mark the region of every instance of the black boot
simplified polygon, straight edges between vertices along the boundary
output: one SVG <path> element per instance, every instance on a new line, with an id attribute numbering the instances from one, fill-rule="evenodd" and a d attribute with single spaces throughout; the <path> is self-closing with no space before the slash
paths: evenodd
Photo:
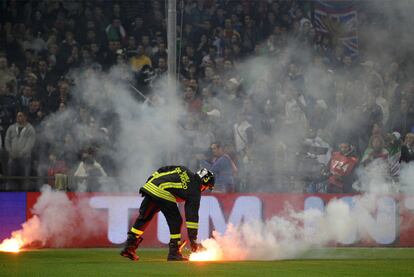
<path id="1" fill-rule="evenodd" d="M 169 253 L 167 259 L 169 261 L 188 261 L 188 258 L 182 256 L 180 249 L 180 247 L 179 247 L 181 243 L 176 240 L 171 240 L 169 244 Z"/>
<path id="2" fill-rule="evenodd" d="M 125 245 L 123 249 L 120 253 L 121 256 L 126 257 L 130 259 L 135 261 L 139 259 L 139 257 L 140 256 L 136 255 L 136 250 L 141 242 L 142 242 L 143 238 L 139 237 L 137 238 L 135 234 L 129 232 L 128 235 L 128 237 Z"/>

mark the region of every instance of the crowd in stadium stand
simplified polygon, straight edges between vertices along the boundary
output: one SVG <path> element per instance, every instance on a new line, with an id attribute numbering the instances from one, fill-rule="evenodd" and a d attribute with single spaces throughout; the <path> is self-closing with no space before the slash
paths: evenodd
<path id="1" fill-rule="evenodd" d="M 187 0 L 178 2 L 178 64 L 179 94 L 189 114 L 179 122 L 189 150 L 184 160 L 191 169 L 204 165 L 217 174 L 217 190 L 222 192 L 249 191 L 302 192 L 352 192 L 357 168 L 366 167 L 378 160 L 384 160 L 389 177 L 397 181 L 401 164 L 414 160 L 414 84 L 409 73 L 412 64 L 399 52 L 384 62 L 377 53 L 367 57 L 362 35 L 359 56 L 350 53 L 330 35 L 316 32 L 312 20 L 312 1 L 269 1 Z M 3 190 L 37 190 L 41 181 L 6 178 L 12 176 L 55 177 L 46 181 L 58 188 L 67 176 L 116 176 L 117 168 L 109 156 L 103 156 L 101 148 L 110 147 L 116 133 L 116 122 L 110 114 L 95 114 L 95 109 L 73 100 L 72 90 L 76 85 L 67 73 L 76 68 L 106 72 L 116 65 L 128 65 L 135 75 L 134 86 L 142 97 L 136 101 L 148 101 L 156 105 L 158 95 L 151 90 L 153 84 L 167 74 L 167 62 L 166 5 L 164 1 L 22 1 L 11 0 L 0 3 L 0 84 L 1 182 Z M 90 145 L 78 145 L 71 133 L 57 134 L 46 140 L 40 128 L 53 129 L 53 124 L 44 127 L 45 118 L 65 111 L 70 107 L 78 112 L 72 120 L 100 131 Z M 260 69 L 244 63 L 252 56 L 278 61 L 274 72 L 256 72 L 255 79 L 246 80 L 240 72 L 251 66 L 255 71 Z M 377 23 L 360 9 L 360 28 Z M 104 126 L 94 120 L 98 116 L 107 118 Z M 318 89 L 331 92 L 322 94 L 313 93 L 316 82 Z M 293 55 L 304 49 L 310 50 L 308 55 Z M 100 189 L 83 184 L 90 191 Z"/>

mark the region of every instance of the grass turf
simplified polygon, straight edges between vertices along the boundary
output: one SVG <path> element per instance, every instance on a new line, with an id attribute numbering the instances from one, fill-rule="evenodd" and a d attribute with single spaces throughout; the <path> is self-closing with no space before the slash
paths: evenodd
<path id="1" fill-rule="evenodd" d="M 0 276 L 129 276 L 248 276 L 381 276 L 414 276 L 414 248 L 334 248 L 314 250 L 309 251 L 299 258 L 294 260 L 270 261 L 206 262 L 201 263 L 187 262 L 166 262 L 167 249 L 143 249 L 139 251 L 140 261 L 134 262 L 120 256 L 119 249 L 111 248 L 107 249 L 46 249 L 25 251 L 18 254 L 0 252 Z"/>

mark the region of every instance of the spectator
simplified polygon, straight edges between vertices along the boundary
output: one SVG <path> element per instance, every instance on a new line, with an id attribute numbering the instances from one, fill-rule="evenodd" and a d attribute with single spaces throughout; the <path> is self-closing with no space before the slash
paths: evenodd
<path id="1" fill-rule="evenodd" d="M 193 63 L 194 64 L 198 64 L 198 58 L 196 57 L 195 50 L 192 44 L 187 43 L 184 54 L 185 55 L 188 57 L 189 61 Z"/>
<path id="2" fill-rule="evenodd" d="M 187 107 L 187 111 L 189 112 L 196 113 L 200 112 L 202 107 L 202 100 L 197 96 L 193 87 L 189 86 L 187 86 L 184 93 L 183 98 L 184 101 Z"/>
<path id="3" fill-rule="evenodd" d="M 152 52 L 152 48 L 150 44 L 150 37 L 151 36 L 143 34 L 141 38 L 141 44 L 144 50 L 145 55 L 149 57 L 151 57 L 153 53 Z"/>
<path id="4" fill-rule="evenodd" d="M 237 174 L 237 168 L 235 164 L 229 155 L 225 153 L 224 149 L 219 142 L 214 142 L 210 145 L 210 149 L 212 153 L 212 160 L 206 160 L 203 166 L 212 171 L 215 176 L 215 191 L 220 192 L 235 192 L 235 186 L 234 175 Z"/>
<path id="5" fill-rule="evenodd" d="M 164 42 L 163 41 L 159 43 L 158 42 L 158 47 L 156 51 L 151 58 L 151 59 L 156 67 L 157 66 L 159 65 L 159 59 L 162 58 L 165 60 L 167 60 L 167 56 L 166 46 Z"/>
<path id="6" fill-rule="evenodd" d="M 304 111 L 306 107 L 306 101 L 304 97 L 298 93 L 297 89 L 291 84 L 286 84 L 286 100 L 284 110 L 285 110 L 284 117 L 284 124 L 287 126 L 292 126 L 297 127 L 301 129 L 305 128 L 308 124 L 306 116 Z"/>
<path id="7" fill-rule="evenodd" d="M 31 160 L 32 152 L 36 139 L 36 133 L 34 128 L 27 120 L 27 115 L 23 112 L 19 111 L 16 116 L 16 123 L 10 126 L 7 130 L 5 140 L 5 147 L 9 157 L 8 168 L 8 174 L 11 176 L 18 176 L 29 177 L 31 170 Z M 27 191 L 31 189 L 28 178 L 27 180 L 26 178 L 20 188 Z M 16 187 L 11 187 L 17 183 L 15 182 L 10 182 L 9 189 L 16 189 Z"/>
<path id="8" fill-rule="evenodd" d="M 179 63 L 180 77 L 182 79 L 188 79 L 189 77 L 189 73 L 190 61 L 188 57 L 189 56 L 182 56 L 181 61 L 180 65 Z"/>
<path id="9" fill-rule="evenodd" d="M 325 57 L 330 57 L 332 56 L 333 46 L 332 38 L 331 38 L 330 34 L 320 34 L 317 39 L 316 51 L 322 56 Z"/>
<path id="10" fill-rule="evenodd" d="M 235 69 L 233 61 L 230 59 L 224 59 L 223 64 L 222 80 L 230 80 L 234 78 L 237 79 L 237 74 L 235 71 Z"/>
<path id="11" fill-rule="evenodd" d="M 49 66 L 46 60 L 39 60 L 38 64 L 37 73 L 37 83 L 40 89 L 38 92 L 39 93 L 38 97 L 44 97 L 45 91 L 46 93 L 46 88 L 47 84 L 52 83 L 56 83 L 57 81 L 57 77 L 55 73 L 51 67 L 50 71 Z"/>
<path id="12" fill-rule="evenodd" d="M 59 93 L 55 86 L 51 84 L 48 84 L 46 87 L 46 94 L 41 100 L 44 105 L 46 108 L 45 113 L 49 114 L 55 112 L 59 108 L 60 100 Z"/>
<path id="13" fill-rule="evenodd" d="M 224 9 L 223 8 L 219 6 L 215 11 L 212 21 L 214 26 L 224 26 L 225 18 L 225 13 L 226 13 Z"/>
<path id="14" fill-rule="evenodd" d="M 12 94 L 10 90 L 10 86 L 3 84 L 5 85 L 0 85 L 0 135 L 4 138 L 7 129 L 14 121 L 15 120 L 15 116 L 20 105 L 17 97 L 13 94 Z"/>
<path id="15" fill-rule="evenodd" d="M 261 115 L 261 119 L 260 124 L 261 128 L 260 129 L 264 136 L 270 136 L 274 135 L 277 130 L 276 126 L 279 122 L 278 121 L 279 116 L 277 113 L 277 109 L 270 99 L 266 99 L 263 109 L 263 114 Z"/>
<path id="16" fill-rule="evenodd" d="M 398 177 L 400 173 L 401 148 L 402 146 L 401 136 L 398 132 L 394 132 L 385 136 L 385 140 L 386 148 L 389 154 L 388 158 L 388 162 L 390 167 L 390 176 L 394 178 Z"/>
<path id="17" fill-rule="evenodd" d="M 104 70 L 108 70 L 111 67 L 117 63 L 118 56 L 117 52 L 121 47 L 121 42 L 119 41 L 109 41 L 106 49 L 102 51 L 101 62 Z"/>
<path id="18" fill-rule="evenodd" d="M 369 92 L 367 92 L 366 98 L 362 106 L 358 106 L 358 116 L 359 116 L 358 120 L 360 121 L 359 126 L 360 127 L 359 132 L 359 151 L 366 148 L 371 136 L 370 132 L 375 124 L 377 127 L 382 126 L 383 116 L 382 110 L 380 106 L 376 104 L 375 96 Z"/>
<path id="19" fill-rule="evenodd" d="M 35 98 L 31 98 L 29 102 L 29 106 L 27 112 L 27 119 L 30 124 L 36 129 L 39 126 L 45 115 L 41 108 L 41 104 L 39 100 Z"/>
<path id="20" fill-rule="evenodd" d="M 410 162 L 414 160 L 414 134 L 412 133 L 407 133 L 403 144 L 401 148 L 401 162 L 409 163 Z"/>
<path id="21" fill-rule="evenodd" d="M 26 85 L 31 87 L 35 94 L 37 94 L 38 91 L 42 89 L 38 87 L 38 78 L 34 72 L 34 68 L 30 67 L 30 73 L 28 70 L 25 74 L 25 76 L 24 81 Z"/>
<path id="22" fill-rule="evenodd" d="M 398 132 L 403 136 L 410 132 L 411 129 L 414 125 L 414 115 L 409 109 L 409 104 L 406 98 L 402 98 L 399 107 L 399 109 L 391 114 L 389 128 L 390 131 L 394 131 Z"/>
<path id="23" fill-rule="evenodd" d="M 203 57 L 207 55 L 209 51 L 209 46 L 208 39 L 206 34 L 202 34 L 199 40 L 198 47 L 197 45 L 196 51 L 196 55 L 199 57 Z"/>
<path id="24" fill-rule="evenodd" d="M 121 7 L 119 3 L 113 3 L 112 8 L 112 17 L 117 18 L 119 18 L 125 20 L 126 16 L 125 18 L 124 10 Z"/>
<path id="25" fill-rule="evenodd" d="M 352 192 L 352 183 L 356 180 L 355 169 L 358 163 L 358 159 L 355 155 L 353 146 L 348 142 L 343 142 L 339 144 L 339 151 L 333 152 L 331 159 L 329 163 L 328 183 L 327 192 L 330 193 L 347 193 Z"/>
<path id="26" fill-rule="evenodd" d="M 135 53 L 133 54 L 135 54 L 137 47 L 136 38 L 134 36 L 130 36 L 129 35 L 127 44 L 126 48 L 126 52 L 129 54 Z"/>
<path id="27" fill-rule="evenodd" d="M 322 139 L 317 131 L 313 129 L 308 129 L 308 133 L 303 143 L 303 146 L 306 154 L 311 158 L 312 158 L 316 159 L 318 163 L 325 165 L 327 165 L 330 160 L 332 148 L 331 147 L 327 142 Z"/>
<path id="28" fill-rule="evenodd" d="M 166 59 L 162 58 L 159 58 L 158 61 L 158 65 L 155 69 L 155 74 L 159 77 L 166 73 L 168 69 L 167 67 L 167 63 Z"/>
<path id="29" fill-rule="evenodd" d="M 93 12 L 93 20 L 95 23 L 99 31 L 100 30 L 105 30 L 106 32 L 107 27 L 110 22 L 107 18 L 109 17 L 105 15 L 101 6 L 98 5 L 94 7 Z M 114 17 L 112 21 L 112 25 L 114 23 L 114 19 L 116 21 L 115 24 L 116 25 L 119 23 L 120 25 L 121 21 L 120 22 L 119 18 Z M 115 27 L 116 30 L 116 26 Z"/>
<path id="30" fill-rule="evenodd" d="M 262 25 L 262 29 L 261 32 L 265 35 L 263 36 L 268 37 L 273 33 L 277 23 L 275 13 L 271 11 L 269 11 L 266 15 L 266 17 Z"/>
<path id="31" fill-rule="evenodd" d="M 137 47 L 134 55 L 129 61 L 133 71 L 136 72 L 140 71 L 144 65 L 148 65 L 148 66 L 152 67 L 152 63 L 151 59 L 147 56 L 146 56 L 142 45 L 138 45 L 138 47 Z"/>
<path id="32" fill-rule="evenodd" d="M 215 74 L 213 67 L 209 65 L 205 65 L 204 69 L 204 73 L 202 78 L 200 78 L 200 87 L 202 88 L 207 87 L 210 83 L 211 85 L 213 77 Z"/>
<path id="33" fill-rule="evenodd" d="M 106 173 L 102 166 L 94 159 L 90 153 L 83 153 L 82 160 L 79 164 L 74 174 L 75 177 L 79 177 L 77 184 L 77 188 L 82 191 L 86 191 L 91 192 L 99 191 L 101 185 L 99 177 L 107 177 Z"/>
<path id="34" fill-rule="evenodd" d="M 252 145 L 254 137 L 254 130 L 252 125 L 249 120 L 248 116 L 242 112 L 240 112 L 237 117 L 237 120 L 233 127 L 234 144 L 237 152 L 239 155 L 243 155 L 244 152 Z"/>
<path id="35" fill-rule="evenodd" d="M 7 57 L 11 60 L 17 63 L 22 63 L 22 61 L 23 53 L 20 45 L 16 38 L 15 34 L 9 33 L 7 33 L 6 36 L 5 52 Z"/>
<path id="36" fill-rule="evenodd" d="M 370 164 L 375 161 L 379 161 L 381 160 L 385 162 L 387 162 L 389 156 L 389 152 L 386 150 L 385 145 L 384 139 L 379 135 L 375 135 L 370 138 L 369 143 L 367 148 L 364 152 L 361 161 L 362 166 L 366 166 Z"/>
<path id="37" fill-rule="evenodd" d="M 50 65 L 51 67 L 55 67 L 57 64 L 59 58 L 60 50 L 57 44 L 53 43 L 49 45 L 48 46 L 48 52 L 47 61 Z"/>
<path id="38" fill-rule="evenodd" d="M 56 153 L 52 151 L 49 155 L 49 163 L 47 173 L 48 179 L 48 183 L 52 188 L 59 189 L 65 189 L 67 188 L 67 184 L 62 186 L 59 186 L 59 182 L 60 182 L 59 178 L 62 178 L 58 175 L 67 175 L 69 171 L 64 160 L 59 159 Z"/>
<path id="39" fill-rule="evenodd" d="M 126 43 L 127 34 L 123 26 L 122 25 L 120 18 L 115 17 L 112 19 L 112 23 L 105 28 L 106 36 L 107 34 L 107 39 L 110 41 L 121 41 L 125 43 Z"/>
<path id="40" fill-rule="evenodd" d="M 230 18 L 226 18 L 224 22 L 224 28 L 223 32 L 224 34 L 224 41 L 227 46 L 230 46 L 231 44 L 231 40 L 234 34 L 237 38 L 240 38 L 240 34 L 239 33 L 234 27 L 231 19 Z"/>
<path id="41" fill-rule="evenodd" d="M 73 68 L 78 67 L 81 65 L 81 61 L 79 52 L 79 48 L 77 46 L 73 46 L 75 47 L 72 47 L 71 52 L 69 56 L 66 61 L 66 68 Z"/>
<path id="42" fill-rule="evenodd" d="M 71 99 L 70 89 L 70 85 L 69 84 L 70 80 L 64 79 L 63 79 L 59 81 L 58 85 L 59 99 L 59 103 L 63 102 L 64 103 L 68 104 L 68 103 Z"/>
<path id="43" fill-rule="evenodd" d="M 306 116 L 309 124 L 312 128 L 318 130 L 322 130 L 326 128 L 330 120 L 328 112 L 328 107 L 324 100 L 321 99 L 317 99 L 310 109 L 306 109 L 304 106 L 303 108 L 306 112 Z M 301 103 L 300 101 L 297 103 Z"/>
<path id="44" fill-rule="evenodd" d="M 60 53 L 62 56 L 64 61 L 68 56 L 70 56 L 71 55 L 73 46 L 74 47 L 79 46 L 77 41 L 75 39 L 73 32 L 69 31 L 68 30 L 65 34 L 65 38 L 62 42 L 60 49 Z"/>
<path id="45" fill-rule="evenodd" d="M 244 54 L 249 54 L 253 52 L 258 39 L 258 32 L 256 28 L 255 27 L 255 23 L 253 19 L 248 15 L 244 15 L 244 24 L 242 32 L 242 36 L 241 40 L 242 50 Z"/>
<path id="46" fill-rule="evenodd" d="M 10 82 L 16 83 L 16 78 L 8 66 L 7 62 L 8 62 L 6 57 L 0 55 L 0 86 L 5 85 Z"/>
<path id="47" fill-rule="evenodd" d="M 206 87 L 204 88 L 203 88 L 201 93 L 203 105 L 202 106 L 202 111 L 208 115 L 216 116 L 219 117 L 221 116 L 222 104 L 220 100 L 216 97 L 215 97 L 210 89 L 211 88 Z"/>
<path id="48" fill-rule="evenodd" d="M 221 27 L 217 27 L 214 31 L 214 33 L 213 37 L 211 41 L 212 46 L 214 46 L 216 52 L 219 57 L 223 57 L 223 53 L 224 49 L 225 46 L 223 29 Z"/>
<path id="49" fill-rule="evenodd" d="M 22 87 L 22 94 L 20 98 L 20 102 L 23 109 L 28 110 L 30 102 L 33 98 L 35 94 L 34 93 L 32 87 L 28 85 L 26 85 Z"/>
<path id="50" fill-rule="evenodd" d="M 143 39 L 144 35 L 145 36 L 149 38 L 152 34 L 152 33 L 148 25 L 143 23 L 145 22 L 144 21 L 142 17 L 136 17 L 134 21 L 135 22 L 132 22 L 130 30 L 130 35 L 138 39 L 139 38 Z"/>
<path id="51" fill-rule="evenodd" d="M 378 81 L 373 84 L 372 83 L 372 88 L 370 88 L 370 92 L 371 90 L 373 94 L 374 95 L 376 104 L 381 108 L 382 113 L 383 117 L 382 120 L 381 125 L 384 126 L 388 123 L 390 114 L 389 110 L 389 106 L 390 106 L 388 102 L 383 96 L 384 92 L 384 88 L 382 84 L 383 83 Z"/>

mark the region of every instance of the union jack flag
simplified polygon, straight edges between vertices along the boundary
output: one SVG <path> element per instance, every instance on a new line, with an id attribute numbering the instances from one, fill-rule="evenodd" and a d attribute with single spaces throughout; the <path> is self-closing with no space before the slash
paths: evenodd
<path id="1" fill-rule="evenodd" d="M 330 34 L 333 39 L 334 43 L 340 44 L 344 47 L 346 55 L 357 56 L 358 54 L 358 44 L 357 21 L 357 12 L 354 1 L 322 0 L 315 0 L 314 7 L 314 15 L 313 19 L 315 30 L 320 33 Z"/>

